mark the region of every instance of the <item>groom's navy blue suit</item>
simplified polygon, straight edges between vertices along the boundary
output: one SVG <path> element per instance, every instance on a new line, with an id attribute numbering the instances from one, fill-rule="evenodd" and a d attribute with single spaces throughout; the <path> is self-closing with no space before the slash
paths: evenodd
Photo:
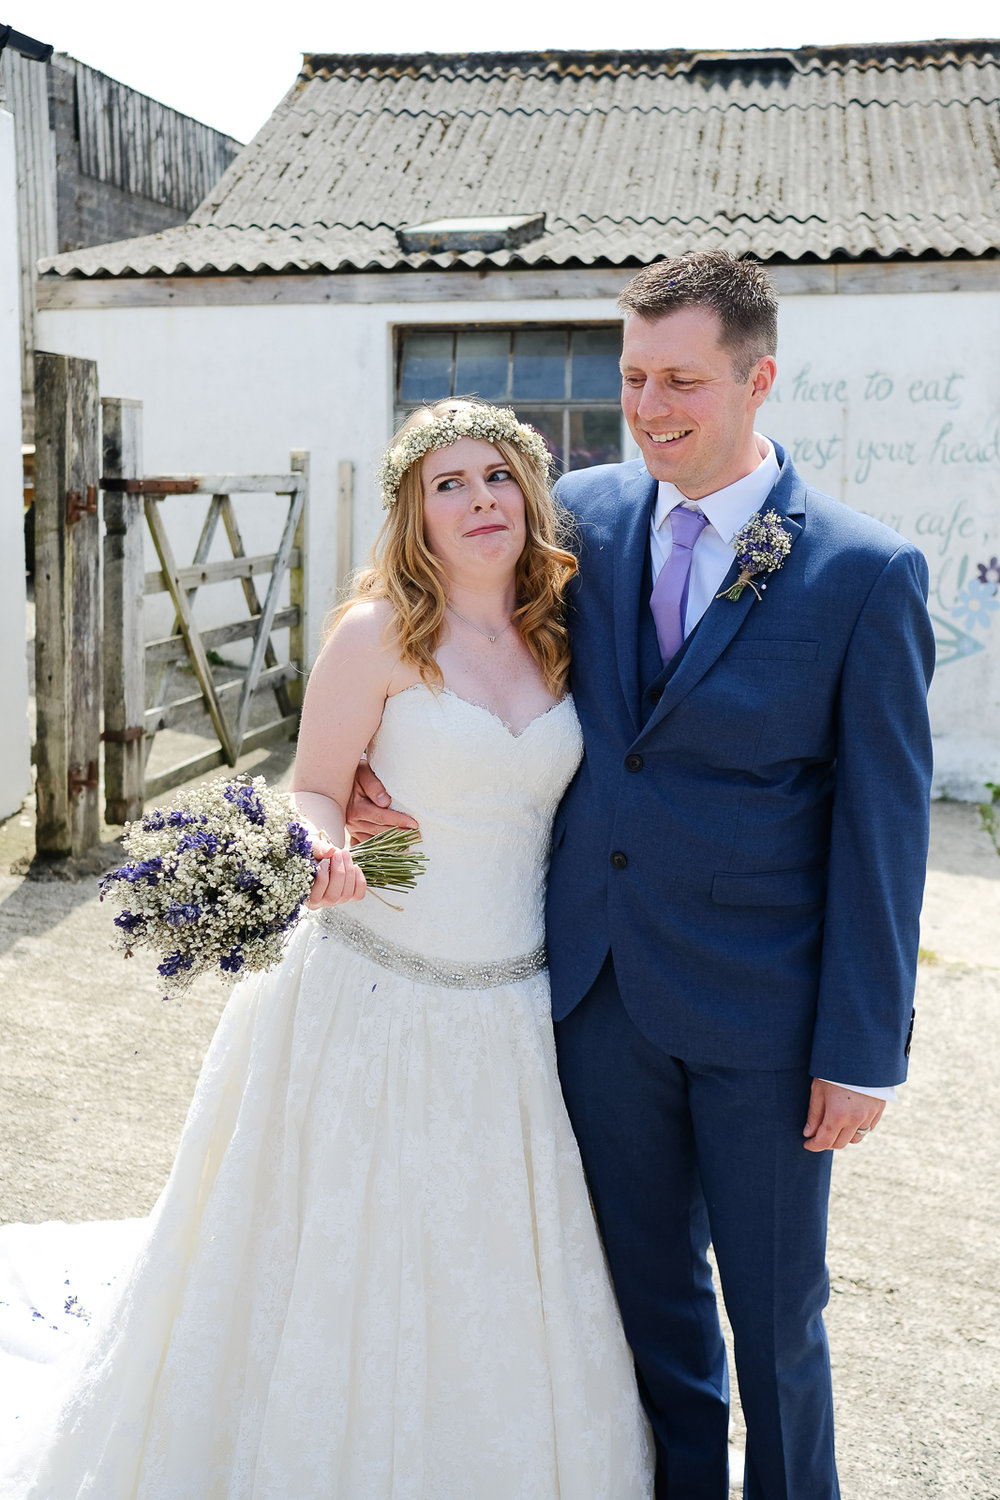
<path id="1" fill-rule="evenodd" d="M 934 649 L 925 606 L 927 571 L 922 554 L 889 529 L 806 486 L 776 444 L 781 474 L 767 501 L 793 539 L 790 553 L 759 601 L 748 587 L 737 602 L 716 598 L 669 667 L 661 667 L 650 610 L 649 522 L 658 488 L 641 461 L 571 473 L 557 491 L 580 524 L 580 571 L 572 601 L 573 688 L 584 734 L 585 758 L 557 816 L 548 892 L 548 952 L 562 1077 L 658 1444 L 657 1494 L 684 1500 L 724 1498 L 726 1372 L 704 1252 L 712 1238 L 735 1337 L 742 1400 L 748 1423 L 746 1495 L 756 1500 L 824 1500 L 837 1495 L 828 1363 L 821 1313 L 828 1294 L 824 1256 L 830 1152 L 807 1152 L 802 1139 L 812 1077 L 868 1086 L 894 1084 L 905 1077 L 926 847 L 931 750 L 925 705 Z"/>

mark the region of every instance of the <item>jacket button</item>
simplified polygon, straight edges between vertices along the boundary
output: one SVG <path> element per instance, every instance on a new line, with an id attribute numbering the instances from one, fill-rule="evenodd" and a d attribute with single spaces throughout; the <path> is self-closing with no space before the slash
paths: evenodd
<path id="1" fill-rule="evenodd" d="M 610 860 L 612 867 L 617 870 L 621 870 L 625 868 L 628 862 L 627 857 L 622 851 L 616 851 L 612 853 Z"/>
<path id="2" fill-rule="evenodd" d="M 643 765 L 643 757 L 638 754 L 630 754 L 626 756 L 624 764 L 626 769 L 631 772 L 636 772 L 642 769 Z"/>

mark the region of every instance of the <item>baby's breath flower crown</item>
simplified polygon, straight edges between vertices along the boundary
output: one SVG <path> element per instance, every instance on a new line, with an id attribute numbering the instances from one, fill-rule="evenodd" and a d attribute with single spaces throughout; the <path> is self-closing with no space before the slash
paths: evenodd
<path id="1" fill-rule="evenodd" d="M 499 439 L 522 451 L 545 476 L 550 468 L 551 456 L 543 438 L 535 429 L 519 421 L 512 409 L 483 405 L 456 403 L 443 414 L 426 423 L 409 429 L 398 443 L 387 451 L 379 468 L 378 477 L 382 491 L 384 508 L 391 509 L 398 497 L 400 483 L 407 470 L 428 452 L 449 446 L 463 438 L 471 438 L 493 443 Z"/>

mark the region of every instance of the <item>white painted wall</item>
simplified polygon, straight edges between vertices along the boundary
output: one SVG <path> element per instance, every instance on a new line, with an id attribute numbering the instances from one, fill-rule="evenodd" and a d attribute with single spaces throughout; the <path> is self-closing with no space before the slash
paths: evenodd
<path id="1" fill-rule="evenodd" d="M 17 215 L 13 116 L 0 107 L 0 644 L 0 712 L 3 726 L 0 732 L 0 817 L 7 817 L 19 807 L 30 789 L 30 738 L 28 722 L 28 684 L 25 645 L 25 577 L 23 527 L 23 480 L 21 456 L 21 360 L 18 286 Z"/>
<path id="2" fill-rule="evenodd" d="M 984 795 L 983 782 L 1000 776 L 1000 395 L 1000 292 L 952 292 L 782 299 L 778 386 L 767 414 L 767 430 L 788 446 L 804 478 L 885 522 L 922 548 L 930 565 L 930 605 L 938 648 L 938 663 L 931 695 L 939 792 L 975 800 Z"/>
<path id="3" fill-rule="evenodd" d="M 173 307 L 49 310 L 39 313 L 39 348 L 97 360 L 102 395 L 142 399 L 146 473 L 286 471 L 291 448 L 307 448 L 311 454 L 310 576 L 313 652 L 317 649 L 323 615 L 333 606 L 336 571 L 337 465 L 347 459 L 355 465 L 354 567 L 362 562 L 383 518 L 375 474 L 392 426 L 392 335 L 396 323 L 456 322 L 454 305 L 418 304 Z M 550 305 L 534 302 L 470 303 L 459 311 L 461 321 L 588 320 L 616 317 L 613 303 L 578 300 Z M 179 558 L 190 559 L 205 503 L 177 499 L 163 505 Z M 267 550 L 274 533 L 266 528 L 266 504 L 239 501 L 247 550 Z M 234 618 L 243 610 L 237 584 L 214 586 L 218 613 L 213 615 L 207 595 L 198 597 L 199 620 Z M 170 627 L 165 608 L 146 610 L 152 634 Z M 186 509 L 190 519 L 185 537 L 171 526 Z M 220 534 L 212 557 L 226 555 L 226 544 Z"/>
<path id="4" fill-rule="evenodd" d="M 990 331 L 1000 327 L 1000 291 L 986 290 L 854 295 L 785 295 L 782 306 L 779 385 L 760 425 L 791 449 L 804 477 L 859 508 L 880 516 L 924 549 L 932 569 L 932 611 L 941 652 L 932 698 L 940 791 L 974 799 L 1000 772 L 1000 601 L 990 559 L 1000 555 L 1000 346 Z M 571 321 L 614 318 L 611 297 L 562 300 L 227 306 L 68 308 L 39 313 L 40 346 L 98 360 L 102 392 L 143 399 L 147 472 L 283 469 L 292 446 L 312 452 L 311 588 L 314 650 L 321 620 L 334 595 L 337 463 L 349 458 L 356 469 L 354 565 L 360 562 L 382 518 L 373 474 L 392 425 L 392 330 L 397 323 Z M 186 545 L 189 556 L 196 528 L 190 521 Z"/>

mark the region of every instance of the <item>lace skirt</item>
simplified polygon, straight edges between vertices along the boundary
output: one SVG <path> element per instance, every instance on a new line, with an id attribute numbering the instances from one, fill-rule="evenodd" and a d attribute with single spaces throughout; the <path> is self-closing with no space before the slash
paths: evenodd
<path id="1" fill-rule="evenodd" d="M 329 1500 L 639 1500 L 652 1494 L 650 1446 L 575 1144 L 559 1092 L 544 970 L 474 988 L 424 981 L 385 966 L 315 923 L 296 931 L 281 969 L 246 981 L 233 993 L 206 1061 L 171 1177 L 150 1221 L 148 1239 L 102 1323 L 55 1425 L 31 1437 L 0 1490 L 5 1500 Z"/>

